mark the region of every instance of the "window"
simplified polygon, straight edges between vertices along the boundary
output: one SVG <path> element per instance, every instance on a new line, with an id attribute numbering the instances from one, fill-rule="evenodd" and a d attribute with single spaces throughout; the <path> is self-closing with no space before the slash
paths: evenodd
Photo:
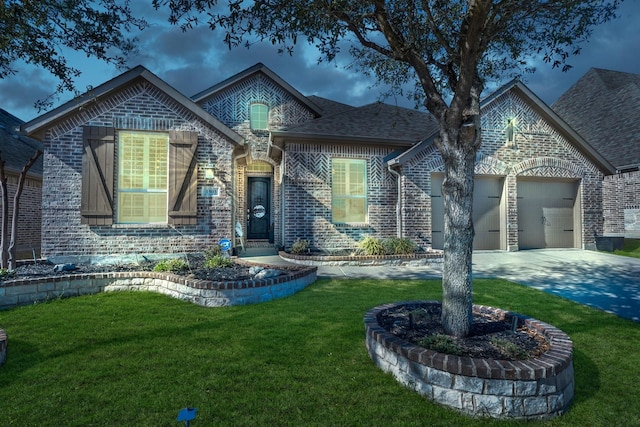
<path id="1" fill-rule="evenodd" d="M 332 166 L 332 214 L 334 223 L 367 223 L 367 218 L 366 171 L 366 161 L 358 159 L 333 159 Z"/>
<path id="2" fill-rule="evenodd" d="M 167 223 L 168 183 L 168 157 L 169 137 L 166 133 L 143 132 L 119 132 L 118 160 L 118 223 Z"/>
<path id="3" fill-rule="evenodd" d="M 197 164 L 196 153 L 198 142 L 198 132 L 169 129 L 168 133 L 120 131 L 117 140 L 115 129 L 110 127 L 84 126 L 83 134 L 81 223 L 91 226 L 110 226 L 116 221 L 131 223 L 161 222 L 176 225 L 197 225 Z M 116 201 L 122 205 L 122 210 L 116 207 Z M 116 162 L 116 147 L 120 145 Z M 117 181 L 120 187 L 113 187 Z"/>
<path id="4" fill-rule="evenodd" d="M 253 103 L 250 107 L 250 122 L 251 130 L 267 130 L 268 126 L 268 116 L 269 110 L 267 105 L 262 103 Z"/>

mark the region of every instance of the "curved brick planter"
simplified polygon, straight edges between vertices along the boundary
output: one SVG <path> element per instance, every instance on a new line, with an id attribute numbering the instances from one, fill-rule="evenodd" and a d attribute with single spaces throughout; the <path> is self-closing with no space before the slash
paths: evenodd
<path id="1" fill-rule="evenodd" d="M 540 357 L 525 361 L 505 361 L 454 356 L 435 352 L 412 344 L 388 332 L 377 323 L 378 314 L 384 310 L 395 307 L 422 304 L 426 301 L 413 301 L 379 306 L 366 313 L 364 320 L 366 331 L 366 344 L 369 355 L 379 368 L 392 374 L 401 383 L 433 401 L 471 415 L 515 419 L 547 419 L 561 414 L 566 411 L 574 395 L 574 374 L 572 358 L 572 342 L 565 333 L 548 324 L 495 308 L 474 305 L 474 312 L 494 313 L 502 317 L 518 316 L 525 325 L 542 333 L 550 343 L 550 349 Z M 440 304 L 434 300 L 426 302 Z"/>
<path id="2" fill-rule="evenodd" d="M 137 290 L 156 292 L 207 307 L 216 307 L 259 303 L 285 297 L 296 293 L 315 281 L 317 276 L 317 268 L 313 267 L 276 267 L 281 270 L 288 270 L 288 274 L 266 279 L 246 280 L 234 282 L 216 282 L 194 279 L 168 273 L 148 272 L 121 272 L 86 274 L 73 274 L 26 280 L 13 280 L 0 283 L 0 309 L 39 302 L 62 297 L 67 297 L 113 291 L 133 291 Z"/>
<path id="3" fill-rule="evenodd" d="M 419 266 L 433 264 L 442 262 L 443 255 L 443 251 L 433 251 L 426 253 L 422 253 L 407 255 L 361 256 L 304 255 L 298 255 L 280 251 L 278 256 L 287 261 L 296 264 L 315 266 L 329 265 L 332 266 L 367 266 L 382 265 L 405 266 Z"/>
<path id="4" fill-rule="evenodd" d="M 0 366 L 3 365 L 6 359 L 6 354 L 8 342 L 7 336 L 5 331 L 1 329 L 0 330 Z"/>

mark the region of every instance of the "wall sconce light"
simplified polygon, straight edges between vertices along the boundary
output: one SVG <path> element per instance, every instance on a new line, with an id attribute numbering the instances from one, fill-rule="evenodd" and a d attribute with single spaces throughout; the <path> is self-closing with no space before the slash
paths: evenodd
<path id="1" fill-rule="evenodd" d="M 215 167 L 212 163 L 208 163 L 204 168 L 204 178 L 208 180 L 211 180 L 215 178 Z"/>

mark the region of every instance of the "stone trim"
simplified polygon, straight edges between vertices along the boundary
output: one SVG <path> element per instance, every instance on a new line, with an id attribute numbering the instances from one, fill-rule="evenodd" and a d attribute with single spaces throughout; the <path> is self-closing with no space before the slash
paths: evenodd
<path id="1" fill-rule="evenodd" d="M 278 254 L 281 258 L 289 262 L 296 264 L 315 266 L 328 265 L 348 265 L 363 266 L 384 265 L 407 266 L 425 265 L 442 262 L 443 255 L 443 251 L 435 250 L 424 253 L 401 255 L 383 255 L 379 256 L 367 255 L 341 256 L 321 255 L 307 255 L 293 254 L 279 250 Z"/>
<path id="2" fill-rule="evenodd" d="M 164 272 L 115 272 L 84 274 L 74 274 L 34 279 L 12 280 L 0 284 L 0 309 L 6 309 L 21 305 L 32 304 L 58 298 L 85 295 L 113 291 L 147 291 L 159 293 L 207 307 L 215 307 L 252 304 L 278 299 L 294 294 L 315 281 L 317 277 L 317 267 L 288 267 L 290 273 L 272 278 L 237 281 L 217 282 L 195 279 Z M 274 266 L 262 265 L 271 268 Z"/>
<path id="3" fill-rule="evenodd" d="M 364 318 L 367 350 L 374 363 L 383 370 L 390 373 L 401 383 L 433 401 L 470 415 L 515 419 L 546 419 L 565 413 L 574 397 L 574 374 L 572 358 L 572 342 L 565 333 L 546 323 L 496 308 L 474 305 L 474 312 L 496 314 L 501 318 L 517 316 L 521 323 L 543 334 L 548 340 L 551 346 L 547 352 L 534 359 L 523 361 L 509 361 L 463 357 L 440 353 L 417 346 L 390 333 L 378 324 L 377 317 L 384 310 L 401 305 L 408 306 L 426 303 L 440 303 L 436 301 L 411 301 L 388 304 L 376 307 L 367 312 Z"/>

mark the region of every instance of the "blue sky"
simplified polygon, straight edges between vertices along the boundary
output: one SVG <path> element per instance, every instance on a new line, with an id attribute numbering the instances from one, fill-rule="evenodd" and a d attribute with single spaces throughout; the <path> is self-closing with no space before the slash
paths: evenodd
<path id="1" fill-rule="evenodd" d="M 317 63 L 319 55 L 313 48 L 300 44 L 293 56 L 279 54 L 276 47 L 265 44 L 256 44 L 247 49 L 242 47 L 229 51 L 220 36 L 203 26 L 184 33 L 178 28 L 166 25 L 166 16 L 141 1 L 135 5 L 152 25 L 138 35 L 139 52 L 128 59 L 129 66 L 143 65 L 185 95 L 190 96 L 260 61 L 305 95 L 316 95 L 357 106 L 378 101 L 384 88 L 374 86 L 351 66 L 351 59 L 346 52 L 333 63 Z M 523 76 L 523 82 L 547 103 L 551 104 L 565 91 L 592 67 L 602 68 L 640 74 L 640 0 L 626 0 L 618 10 L 619 18 L 595 29 L 589 43 L 583 45 L 581 54 L 570 59 L 571 70 L 565 73 L 541 62 L 535 74 Z M 47 73 L 28 64 L 18 64 L 19 74 L 0 81 L 0 107 L 26 122 L 40 115 L 33 104 L 54 91 L 57 81 Z M 67 57 L 70 63 L 81 70 L 82 76 L 77 79 L 77 88 L 82 91 L 91 86 L 95 87 L 123 72 L 113 66 L 89 59 L 81 54 L 70 52 Z M 402 99 L 385 99 L 386 102 L 412 107 L 414 102 Z M 71 99 L 71 94 L 64 94 L 53 104 L 56 106 Z M 489 87 L 498 85 L 505 82 L 493 82 Z"/>

